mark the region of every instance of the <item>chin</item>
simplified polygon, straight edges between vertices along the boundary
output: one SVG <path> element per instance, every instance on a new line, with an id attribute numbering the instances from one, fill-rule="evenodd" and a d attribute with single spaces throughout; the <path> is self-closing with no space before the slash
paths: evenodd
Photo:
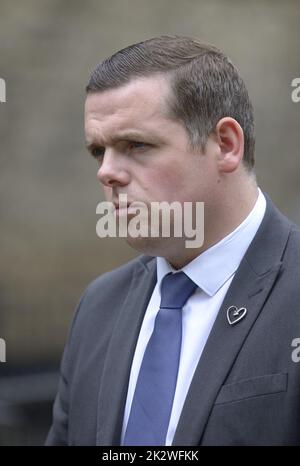
<path id="1" fill-rule="evenodd" d="M 137 251 L 147 255 L 156 256 L 163 256 L 166 251 L 166 240 L 170 240 L 170 238 L 162 238 L 156 237 L 158 238 L 148 237 L 134 237 L 128 236 L 126 239 L 128 245 Z"/>
<path id="2" fill-rule="evenodd" d="M 138 237 L 136 238 L 128 236 L 126 239 L 128 245 L 137 251 L 146 255 L 157 257 L 164 257 L 166 258 L 171 257 L 179 251 L 181 247 L 178 243 L 178 238 L 146 237 Z"/>

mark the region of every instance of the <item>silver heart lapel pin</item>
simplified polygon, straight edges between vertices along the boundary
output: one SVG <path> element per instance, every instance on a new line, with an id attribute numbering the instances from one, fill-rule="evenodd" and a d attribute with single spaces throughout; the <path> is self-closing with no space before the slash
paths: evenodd
<path id="1" fill-rule="evenodd" d="M 244 307 L 238 308 L 235 306 L 230 306 L 227 310 L 227 318 L 228 322 L 230 325 L 234 325 L 244 318 L 247 312 L 247 309 Z"/>

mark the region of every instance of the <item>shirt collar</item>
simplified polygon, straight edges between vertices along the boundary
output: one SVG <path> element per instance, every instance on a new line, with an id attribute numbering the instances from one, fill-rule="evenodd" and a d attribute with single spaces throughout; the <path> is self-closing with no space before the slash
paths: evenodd
<path id="1" fill-rule="evenodd" d="M 233 231 L 217 243 L 202 253 L 181 269 L 193 281 L 206 293 L 212 297 L 235 273 L 244 255 L 255 235 L 260 225 L 265 213 L 266 207 L 266 201 L 264 195 L 258 187 L 258 197 L 252 210 L 240 225 Z M 157 280 L 159 284 L 166 274 L 172 272 L 178 272 L 162 257 L 157 257 Z"/>

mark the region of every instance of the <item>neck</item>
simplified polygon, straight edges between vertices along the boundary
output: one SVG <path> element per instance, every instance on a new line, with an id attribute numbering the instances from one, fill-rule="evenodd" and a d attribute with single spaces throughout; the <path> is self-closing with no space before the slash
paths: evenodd
<path id="1" fill-rule="evenodd" d="M 256 202 L 258 195 L 257 183 L 249 180 L 246 190 L 243 182 L 233 193 L 233 191 L 222 198 L 222 196 L 218 199 L 224 199 L 222 203 L 210 206 L 206 209 L 204 205 L 204 242 L 200 248 L 186 248 L 181 237 L 181 244 L 176 244 L 174 248 L 163 255 L 176 270 L 186 265 L 202 253 L 211 247 L 216 244 L 233 231 L 242 223 L 252 210 Z"/>

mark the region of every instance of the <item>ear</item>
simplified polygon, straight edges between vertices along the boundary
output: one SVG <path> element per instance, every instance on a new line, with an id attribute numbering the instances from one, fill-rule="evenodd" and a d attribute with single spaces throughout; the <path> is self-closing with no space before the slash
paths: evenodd
<path id="1" fill-rule="evenodd" d="M 217 160 L 219 171 L 225 173 L 229 173 L 235 171 L 238 167 L 242 160 L 244 151 L 244 134 L 242 128 L 236 120 L 230 117 L 225 117 L 220 119 L 216 126 L 214 133 L 219 149 L 218 160 Z"/>

